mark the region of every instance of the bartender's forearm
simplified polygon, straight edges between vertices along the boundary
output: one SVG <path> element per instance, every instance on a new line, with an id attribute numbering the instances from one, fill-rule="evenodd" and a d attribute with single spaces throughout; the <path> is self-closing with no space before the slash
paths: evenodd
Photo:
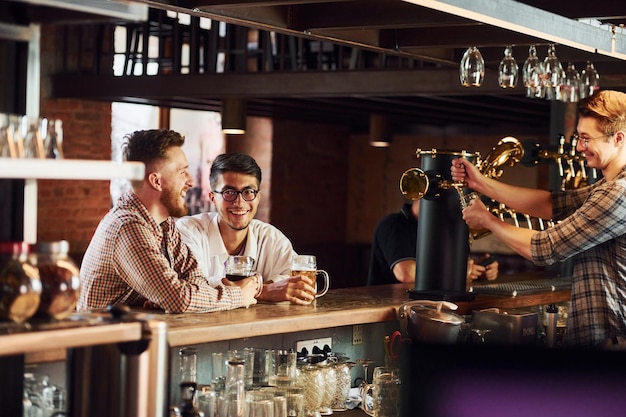
<path id="1" fill-rule="evenodd" d="M 548 191 L 516 186 L 508 184 L 492 179 L 487 179 L 477 191 L 521 213 L 524 213 L 537 218 L 548 219 L 552 219 L 552 204 L 551 193 Z"/>
<path id="2" fill-rule="evenodd" d="M 531 250 L 531 240 L 532 236 L 536 231 L 529 229 L 518 227 L 505 222 L 492 215 L 488 225 L 489 230 L 491 230 L 493 234 L 517 253 L 524 258 L 532 261 Z"/>

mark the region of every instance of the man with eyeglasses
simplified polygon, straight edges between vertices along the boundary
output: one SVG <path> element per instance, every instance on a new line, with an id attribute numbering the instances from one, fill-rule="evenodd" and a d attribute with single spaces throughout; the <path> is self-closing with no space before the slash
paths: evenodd
<path id="1" fill-rule="evenodd" d="M 542 232 L 512 226 L 490 214 L 479 200 L 474 200 L 463 212 L 463 218 L 471 228 L 487 228 L 518 253 L 538 265 L 550 265 L 573 257 L 573 279 L 570 307 L 566 325 L 565 344 L 589 347 L 596 346 L 620 348 L 624 343 L 626 330 L 626 94 L 614 91 L 600 91 L 578 102 L 577 140 L 576 148 L 585 158 L 587 167 L 601 170 L 603 179 L 586 187 L 556 192 L 512 186 L 483 176 L 472 163 L 462 158 L 452 161 L 451 171 L 453 180 L 466 182 L 469 187 L 518 211 L 539 218 L 552 218 L 556 225 Z"/>
<path id="2" fill-rule="evenodd" d="M 222 283 L 216 288 L 207 283 L 196 259 L 183 242 L 174 222 L 174 218 L 186 215 L 185 194 L 193 185 L 188 163 L 182 148 L 185 138 L 175 131 L 155 129 L 137 131 L 127 137 L 123 148 L 125 160 L 145 163 L 145 174 L 143 179 L 132 182 L 132 189 L 121 196 L 115 205 L 101 221 L 87 249 L 81 265 L 80 274 L 81 288 L 77 310 L 103 309 L 110 305 L 121 304 L 136 307 L 160 308 L 169 313 L 193 312 L 197 313 L 224 310 L 256 304 L 255 294 L 259 289 L 259 283 L 254 279 L 244 279 L 235 284 L 228 282 Z"/>
<path id="3" fill-rule="evenodd" d="M 260 188 L 262 176 L 261 169 L 251 156 L 240 153 L 226 153 L 216 157 L 212 164 L 209 178 L 211 190 L 210 198 L 217 211 L 179 218 L 177 224 L 185 242 L 198 259 L 201 268 L 211 285 L 217 285 L 225 279 L 224 264 L 229 255 L 251 256 L 256 262 L 256 271 L 264 280 L 263 290 L 257 296 L 258 300 L 274 302 L 288 301 L 295 304 L 307 305 L 314 299 L 315 289 L 311 280 L 304 276 L 290 277 L 292 255 L 296 254 L 290 241 L 281 231 L 274 226 L 254 218 L 257 212 L 261 196 Z"/>

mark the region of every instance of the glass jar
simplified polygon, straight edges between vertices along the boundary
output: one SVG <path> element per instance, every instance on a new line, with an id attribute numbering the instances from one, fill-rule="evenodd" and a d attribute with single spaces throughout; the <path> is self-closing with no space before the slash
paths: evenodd
<path id="1" fill-rule="evenodd" d="M 37 268 L 28 261 L 29 245 L 24 242 L 0 242 L 0 319 L 21 323 L 33 316 L 39 307 L 42 290 L 42 286 Z"/>
<path id="2" fill-rule="evenodd" d="M 322 406 L 324 398 L 324 389 L 325 379 L 320 367 L 317 364 L 305 363 L 300 366 L 299 365 L 297 381 L 298 386 L 302 388 L 303 392 L 304 407 L 304 413 L 306 417 L 317 417 L 321 415 L 320 410 Z"/>
<path id="3" fill-rule="evenodd" d="M 61 320 L 69 316 L 75 309 L 78 300 L 80 287 L 79 268 L 69 256 L 69 243 L 65 240 L 56 242 L 38 243 L 31 247 L 30 260 L 38 268 L 42 286 L 41 301 L 36 316 L 40 318 Z"/>
<path id="4" fill-rule="evenodd" d="M 335 411 L 345 411 L 347 408 L 347 399 L 348 401 L 351 385 L 351 368 L 357 364 L 355 363 L 344 360 L 340 360 L 334 364 L 335 368 L 335 375 L 336 381 L 334 394 L 332 404 L 332 409 Z"/>
<path id="5" fill-rule="evenodd" d="M 320 415 L 329 415 L 333 414 L 332 405 L 337 384 L 336 375 L 336 369 L 333 362 L 326 361 L 318 364 L 322 376 L 323 384 L 321 388 L 323 392 L 322 401 L 320 408 Z"/>

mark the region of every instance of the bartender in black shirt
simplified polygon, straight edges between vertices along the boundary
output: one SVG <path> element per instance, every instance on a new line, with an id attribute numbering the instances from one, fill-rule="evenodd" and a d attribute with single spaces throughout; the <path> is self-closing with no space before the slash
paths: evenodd
<path id="1" fill-rule="evenodd" d="M 390 284 L 399 282 L 410 283 L 415 282 L 416 262 L 417 230 L 419 210 L 419 199 L 411 203 L 404 203 L 400 211 L 386 215 L 377 225 L 372 242 L 368 279 L 367 285 L 375 285 Z M 473 280 L 483 277 L 490 281 L 498 277 L 498 262 L 494 261 L 485 266 L 481 264 L 491 256 L 486 254 L 478 260 L 468 259 L 468 279 Z"/>

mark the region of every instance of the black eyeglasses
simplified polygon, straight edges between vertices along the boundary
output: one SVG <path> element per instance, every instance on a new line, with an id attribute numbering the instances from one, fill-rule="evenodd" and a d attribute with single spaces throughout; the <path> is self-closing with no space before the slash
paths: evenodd
<path id="1" fill-rule="evenodd" d="M 260 191 L 255 189 L 247 188 L 240 191 L 233 189 L 225 189 L 221 191 L 214 191 L 214 193 L 221 194 L 224 201 L 229 202 L 234 202 L 237 198 L 240 193 L 244 201 L 254 201 L 257 195 Z"/>

